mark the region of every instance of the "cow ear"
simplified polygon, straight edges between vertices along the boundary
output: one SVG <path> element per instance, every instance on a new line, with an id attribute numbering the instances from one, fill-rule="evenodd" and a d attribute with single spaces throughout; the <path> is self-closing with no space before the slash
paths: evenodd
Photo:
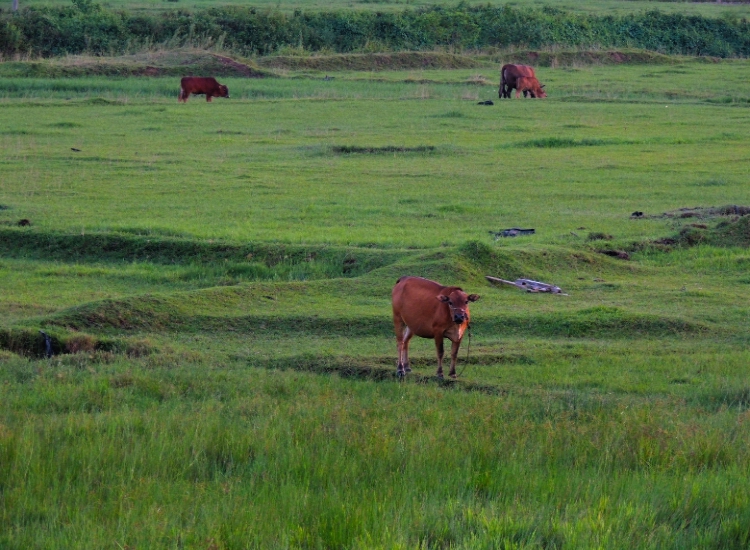
<path id="1" fill-rule="evenodd" d="M 476 294 L 472 294 L 467 297 L 467 301 L 470 302 L 474 302 L 480 299 L 480 296 Z"/>
<path id="2" fill-rule="evenodd" d="M 444 303 L 446 303 L 450 301 L 450 298 L 447 296 L 443 295 L 439 295 L 435 297 L 440 301 Z"/>

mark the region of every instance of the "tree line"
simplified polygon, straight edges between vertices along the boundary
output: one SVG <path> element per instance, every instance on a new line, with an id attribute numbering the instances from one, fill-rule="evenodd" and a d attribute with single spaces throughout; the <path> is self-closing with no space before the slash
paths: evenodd
<path id="1" fill-rule="evenodd" d="M 45 57 L 66 54 L 112 55 L 134 50 L 145 45 L 217 43 L 242 55 L 265 55 L 290 47 L 312 51 L 338 52 L 428 50 L 448 47 L 463 50 L 502 47 L 541 48 L 554 45 L 566 47 L 632 47 L 672 54 L 726 57 L 746 57 L 750 55 L 750 26 L 745 18 L 712 18 L 650 11 L 623 15 L 599 15 L 576 13 L 551 7 L 527 8 L 504 6 L 435 6 L 390 12 L 338 10 L 284 12 L 274 9 L 260 9 L 237 6 L 190 10 L 177 9 L 151 14 L 106 9 L 91 0 L 73 0 L 72 5 L 49 7 L 29 7 L 14 11 L 0 11 L 0 52 L 6 55 L 22 53 Z"/>

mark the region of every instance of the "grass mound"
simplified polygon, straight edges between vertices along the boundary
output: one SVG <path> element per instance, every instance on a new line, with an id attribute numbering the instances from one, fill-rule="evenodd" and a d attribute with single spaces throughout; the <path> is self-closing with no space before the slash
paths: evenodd
<path id="1" fill-rule="evenodd" d="M 750 214 L 750 206 L 734 205 L 726 205 L 717 207 L 700 207 L 702 206 L 682 208 L 675 210 L 666 212 L 656 217 L 675 218 L 712 218 L 726 216 L 745 216 Z"/>
<path id="2" fill-rule="evenodd" d="M 691 224 L 682 228 L 678 234 L 674 238 L 675 244 L 685 246 L 693 246 L 701 244 L 723 247 L 750 247 L 750 216 L 741 216 L 734 219 L 720 221 L 715 227 L 708 227 L 703 224 Z"/>
<path id="3" fill-rule="evenodd" d="M 642 64 L 660 64 L 667 65 L 695 59 L 694 57 L 666 55 L 651 51 L 635 49 L 624 49 L 620 50 L 577 50 L 547 51 L 525 50 L 513 52 L 506 52 L 492 56 L 493 61 L 504 64 L 506 63 L 525 64 L 542 67 L 569 67 L 593 65 Z M 719 60 L 711 58 L 715 62 Z"/>
<path id="4" fill-rule="evenodd" d="M 197 75 L 206 76 L 262 77 L 266 74 L 251 62 L 240 62 L 226 56 L 199 50 L 171 50 L 110 57 L 102 57 L 82 55 L 21 62 L 7 62 L 0 64 L 0 77 L 70 77 L 93 76 L 144 76 L 148 77 Z"/>
<path id="5" fill-rule="evenodd" d="M 469 264 L 473 273 L 477 275 L 477 281 L 484 283 L 484 275 L 496 276 L 508 280 L 514 280 L 518 278 L 528 278 L 535 279 L 557 273 L 574 271 L 578 272 L 605 273 L 633 273 L 635 268 L 631 266 L 624 266 L 589 250 L 573 249 L 563 247 L 547 246 L 538 248 L 530 247 L 520 250 L 511 250 L 493 247 L 478 241 L 470 241 L 458 248 L 459 257 Z"/>
<path id="6" fill-rule="evenodd" d="M 52 356 L 56 356 L 65 354 L 92 353 L 121 353 L 131 357 L 139 357 L 148 355 L 157 350 L 149 341 L 129 338 L 108 338 L 75 331 L 60 330 L 53 327 L 50 331 L 46 326 L 44 333 L 50 338 Z M 0 329 L 0 349 L 18 355 L 35 358 L 44 358 L 47 354 L 46 341 L 40 330 L 29 328 L 20 327 Z"/>
<path id="7" fill-rule="evenodd" d="M 349 70 L 366 71 L 410 69 L 467 69 L 480 67 L 484 64 L 475 58 L 468 56 L 436 52 L 395 52 L 389 53 L 348 54 L 312 56 L 271 56 L 261 58 L 257 60 L 259 67 L 292 70 L 339 71 Z"/>
<path id="8" fill-rule="evenodd" d="M 472 326 L 478 334 L 524 334 L 542 337 L 584 338 L 599 337 L 622 339 L 623 338 L 666 337 L 681 334 L 698 334 L 708 332 L 709 328 L 705 325 L 678 317 L 631 312 L 623 308 L 606 306 L 596 306 L 569 312 L 551 312 L 537 315 L 488 317 L 472 320 Z"/>
<path id="9" fill-rule="evenodd" d="M 239 276 L 243 273 L 252 279 L 274 279 L 297 266 L 315 267 L 325 277 L 354 277 L 391 263 L 409 254 L 405 251 L 318 245 L 309 246 L 265 243 L 255 244 L 242 244 L 155 236 L 145 229 L 139 234 L 101 233 L 74 234 L 51 232 L 39 232 L 0 226 L 0 254 L 5 257 L 80 262 L 144 261 L 157 264 L 218 265 L 230 263 Z"/>
<path id="10" fill-rule="evenodd" d="M 634 251 L 650 247 L 667 251 L 674 247 L 689 247 L 701 245 L 707 245 L 719 247 L 750 247 L 750 207 L 729 205 L 722 207 L 680 209 L 676 211 L 668 212 L 658 217 L 671 217 L 685 219 L 697 218 L 700 222 L 693 222 L 683 226 L 677 234 L 660 238 L 646 244 L 640 243 L 633 244 L 630 249 Z M 716 224 L 715 218 L 723 218 Z"/>

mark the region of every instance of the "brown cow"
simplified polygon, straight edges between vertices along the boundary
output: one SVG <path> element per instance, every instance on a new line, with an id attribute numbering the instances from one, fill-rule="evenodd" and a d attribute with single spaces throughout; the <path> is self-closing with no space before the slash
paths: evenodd
<path id="1" fill-rule="evenodd" d="M 469 325 L 470 317 L 468 303 L 478 300 L 479 296 L 475 294 L 468 295 L 458 286 L 445 286 L 425 278 L 405 276 L 399 279 L 392 292 L 393 320 L 397 340 L 398 356 L 397 376 L 402 377 L 412 370 L 409 366 L 408 351 L 409 340 L 415 335 L 435 340 L 438 361 L 437 376 L 443 378 L 442 364 L 444 352 L 444 337 L 452 341 L 450 376 L 456 378 L 456 361 L 462 338 Z"/>
<path id="2" fill-rule="evenodd" d="M 520 98 L 521 91 L 525 93 L 527 91 L 531 93 L 532 97 L 539 98 L 544 98 L 548 96 L 542 88 L 538 80 L 534 77 L 519 77 L 516 82 L 516 99 Z"/>
<path id="3" fill-rule="evenodd" d="M 535 77 L 534 69 L 530 66 L 525 65 L 507 64 L 501 68 L 501 80 L 499 92 L 499 98 L 510 98 L 512 89 L 517 89 L 517 80 L 521 77 Z M 523 95 L 526 97 L 526 90 Z M 533 92 L 529 92 L 534 97 Z"/>
<path id="4" fill-rule="evenodd" d="M 183 77 L 181 80 L 181 86 L 178 98 L 178 102 L 186 102 L 191 94 L 201 95 L 205 93 L 207 102 L 211 102 L 213 97 L 221 97 L 230 98 L 228 86 L 219 84 L 214 77 Z"/>

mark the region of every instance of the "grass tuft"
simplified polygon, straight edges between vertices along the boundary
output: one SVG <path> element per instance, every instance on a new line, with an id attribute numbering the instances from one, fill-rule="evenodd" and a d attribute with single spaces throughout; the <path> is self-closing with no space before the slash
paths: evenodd
<path id="1" fill-rule="evenodd" d="M 584 138 L 580 139 L 553 137 L 539 138 L 517 143 L 515 145 L 516 147 L 539 148 L 560 148 L 583 147 L 605 146 L 612 145 L 622 145 L 632 143 L 622 139 L 614 138 L 605 139 L 595 138 Z"/>
<path id="2" fill-rule="evenodd" d="M 435 152 L 437 148 L 429 145 L 411 146 L 397 146 L 390 145 L 386 146 L 373 147 L 357 146 L 332 146 L 331 151 L 338 154 L 372 154 L 376 155 L 380 154 L 399 153 L 430 153 Z"/>

